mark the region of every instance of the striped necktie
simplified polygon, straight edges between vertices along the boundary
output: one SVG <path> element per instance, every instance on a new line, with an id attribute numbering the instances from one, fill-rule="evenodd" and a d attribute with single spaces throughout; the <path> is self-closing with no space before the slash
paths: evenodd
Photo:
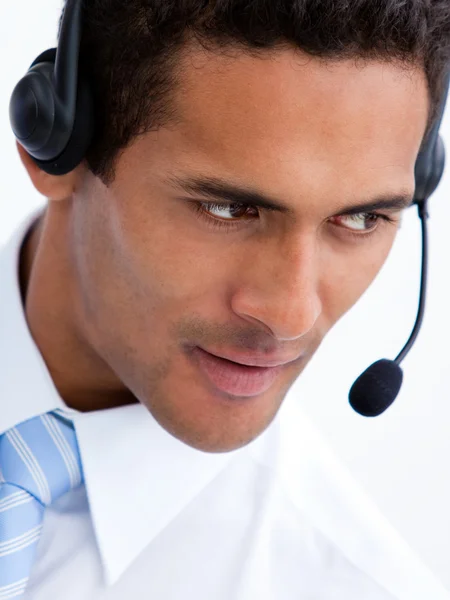
<path id="1" fill-rule="evenodd" d="M 80 457 L 73 424 L 56 410 L 21 423 L 0 436 L 0 600 L 21 598 L 24 593 L 36 554 L 36 550 L 41 533 L 44 509 L 64 494 L 80 485 L 83 479 Z"/>

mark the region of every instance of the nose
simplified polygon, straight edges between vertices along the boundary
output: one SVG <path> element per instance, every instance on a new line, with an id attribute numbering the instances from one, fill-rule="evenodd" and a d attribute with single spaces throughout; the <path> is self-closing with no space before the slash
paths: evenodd
<path id="1" fill-rule="evenodd" d="M 320 269 L 320 260 L 316 235 L 305 236 L 300 240 L 287 240 L 281 245 L 267 246 L 256 256 L 248 257 L 240 271 L 239 288 L 232 297 L 232 308 L 237 315 L 253 323 L 257 321 L 269 328 L 273 336 L 280 341 L 293 341 L 306 335 L 314 326 L 323 310 L 319 293 Z"/>

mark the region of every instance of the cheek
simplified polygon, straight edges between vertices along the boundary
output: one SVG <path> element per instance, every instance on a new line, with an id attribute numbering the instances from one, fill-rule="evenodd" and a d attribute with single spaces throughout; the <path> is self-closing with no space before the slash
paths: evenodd
<path id="1" fill-rule="evenodd" d="M 346 312 L 352 308 L 374 281 L 388 257 L 396 236 L 396 231 L 389 231 L 384 235 L 380 235 L 377 240 L 370 242 L 364 242 L 345 253 L 332 252 L 334 254 L 325 259 L 325 266 L 322 271 L 320 290 L 323 309 L 322 316 L 327 321 L 327 330 L 336 323 Z"/>
<path id="2" fill-rule="evenodd" d="M 147 322 L 152 328 L 156 319 L 158 327 L 162 327 L 164 321 L 175 320 L 196 307 L 217 301 L 220 275 L 217 269 L 217 262 L 212 252 L 204 252 L 197 238 L 186 234 L 177 222 L 173 222 L 164 215 L 159 216 L 155 212 L 137 208 L 127 209 L 122 211 L 110 212 L 108 219 L 102 226 L 110 249 L 102 258 L 102 284 L 111 290 L 113 284 L 115 302 L 121 306 L 121 321 L 125 315 L 129 318 L 128 326 L 136 330 L 136 322 L 140 323 L 141 329 Z M 96 288 L 102 290 L 97 282 Z M 104 280 L 108 273 L 108 281 Z"/>

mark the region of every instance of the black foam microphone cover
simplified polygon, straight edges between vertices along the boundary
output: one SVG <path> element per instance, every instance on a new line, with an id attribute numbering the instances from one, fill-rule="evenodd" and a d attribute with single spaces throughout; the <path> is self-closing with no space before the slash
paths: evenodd
<path id="1" fill-rule="evenodd" d="M 350 404 L 355 411 L 364 416 L 369 417 L 375 417 L 380 415 L 393 403 L 397 396 L 401 387 L 403 378 L 403 372 L 399 365 L 394 361 L 383 359 L 373 364 L 356 380 L 351 389 L 349 395 Z"/>

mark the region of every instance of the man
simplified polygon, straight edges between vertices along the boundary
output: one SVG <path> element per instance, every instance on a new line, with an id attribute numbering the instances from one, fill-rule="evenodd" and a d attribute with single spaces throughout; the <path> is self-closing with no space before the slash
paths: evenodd
<path id="1" fill-rule="evenodd" d="M 289 390 L 331 328 L 371 284 L 390 252 L 402 213 L 414 196 L 414 166 L 439 98 L 439 62 L 450 47 L 450 13 L 443 3 L 372 2 L 220 2 L 155 2 L 100 0 L 85 4 L 81 68 L 93 87 L 97 133 L 84 161 L 66 175 L 50 175 L 39 168 L 18 143 L 19 154 L 35 188 L 49 201 L 44 211 L 28 216 L 0 256 L 0 283 L 5 300 L 0 307 L 1 415 L 4 526 L 11 508 L 35 501 L 13 478 L 18 455 L 44 489 L 46 475 L 38 457 L 43 441 L 29 452 L 25 436 L 35 416 L 59 450 L 71 475 L 71 486 L 54 500 L 51 492 L 38 522 L 0 541 L 0 598 L 49 599 L 187 598 L 225 600 L 293 599 L 445 599 L 449 595 L 389 527 L 294 406 L 280 408 Z M 31 560 L 18 552 L 27 548 L 36 552 Z"/>

